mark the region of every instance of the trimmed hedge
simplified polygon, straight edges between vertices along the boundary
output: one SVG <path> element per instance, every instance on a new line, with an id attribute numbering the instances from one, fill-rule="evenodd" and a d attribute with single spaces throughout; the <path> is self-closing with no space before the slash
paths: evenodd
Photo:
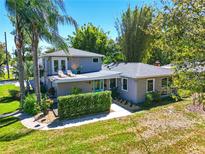
<path id="1" fill-rule="evenodd" d="M 58 97 L 58 114 L 60 119 L 69 118 L 74 118 L 79 117 L 85 115 L 92 114 L 109 111 L 111 106 L 112 100 L 110 91 L 102 91 L 104 92 L 88 93 L 87 93 L 75 95 L 62 96 Z"/>

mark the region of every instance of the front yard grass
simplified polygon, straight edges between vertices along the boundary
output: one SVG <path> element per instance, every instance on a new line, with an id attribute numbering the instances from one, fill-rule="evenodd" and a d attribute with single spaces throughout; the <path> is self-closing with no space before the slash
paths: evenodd
<path id="1" fill-rule="evenodd" d="M 185 107 L 191 103 L 188 99 L 180 102 L 158 106 L 142 112 L 139 112 L 127 117 L 98 122 L 77 127 L 75 127 L 59 130 L 44 131 L 30 130 L 21 125 L 17 118 L 9 117 L 0 119 L 0 153 L 68 153 L 157 153 L 205 153 L 205 115 L 200 114 L 188 111 Z"/>
<path id="2" fill-rule="evenodd" d="M 17 90 L 20 88 L 15 86 L 16 85 L 9 84 L 5 84 L 7 85 L 1 85 L 0 88 L 0 114 L 4 114 L 16 111 L 19 107 L 19 102 L 18 100 L 14 100 L 10 94 L 9 91 L 12 90 Z"/>

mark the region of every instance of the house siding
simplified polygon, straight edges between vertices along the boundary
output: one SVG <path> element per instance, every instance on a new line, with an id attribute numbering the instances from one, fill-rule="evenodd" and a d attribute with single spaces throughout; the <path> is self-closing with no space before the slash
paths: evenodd
<path id="1" fill-rule="evenodd" d="M 91 58 L 93 57 L 70 57 L 68 63 L 68 68 L 72 69 L 71 68 L 71 67 L 74 63 L 75 64 L 81 67 L 81 73 L 87 73 L 91 72 L 100 71 L 101 69 L 102 62 L 102 58 L 95 57 Z M 94 63 L 93 60 L 93 58 L 97 58 L 99 59 L 98 63 Z"/>
<path id="2" fill-rule="evenodd" d="M 147 79 L 154 79 L 155 81 L 155 91 L 161 91 L 161 82 L 163 78 L 167 77 L 166 75 L 165 77 L 149 78 L 141 79 L 137 79 L 137 103 L 140 103 L 145 101 L 146 89 Z"/>
<path id="3" fill-rule="evenodd" d="M 81 72 L 82 73 L 86 73 L 99 71 L 101 70 L 102 62 L 102 58 L 95 57 L 93 58 L 98 58 L 99 59 L 98 63 L 93 63 L 93 59 L 92 57 L 69 57 L 67 63 L 67 69 L 70 69 L 71 70 L 72 65 L 75 64 L 82 67 Z M 51 57 L 46 57 L 44 58 L 45 64 L 44 62 L 45 75 L 47 76 L 54 75 L 56 75 L 52 73 L 52 61 Z M 63 58 L 61 57 L 52 57 L 55 58 Z"/>
<path id="4" fill-rule="evenodd" d="M 127 78 L 128 80 L 128 91 L 122 90 L 122 84 L 121 82 L 122 78 L 118 78 L 117 81 L 118 92 L 119 92 L 121 98 L 125 99 L 132 102 L 132 103 L 136 103 L 137 101 L 137 83 L 135 79 L 131 78 Z"/>
<path id="5" fill-rule="evenodd" d="M 82 89 L 83 94 L 84 93 L 88 92 L 92 92 L 92 86 L 91 82 L 87 81 L 83 82 L 84 81 L 80 82 L 76 82 L 64 83 L 59 83 L 55 85 L 56 92 L 57 96 L 61 96 L 68 95 L 71 93 L 71 89 L 75 87 L 78 88 Z"/>

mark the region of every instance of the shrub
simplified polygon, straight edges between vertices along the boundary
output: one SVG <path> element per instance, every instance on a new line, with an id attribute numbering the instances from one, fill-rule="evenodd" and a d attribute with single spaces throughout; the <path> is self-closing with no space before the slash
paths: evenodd
<path id="1" fill-rule="evenodd" d="M 183 99 L 182 98 L 179 94 L 178 90 L 177 89 L 173 89 L 171 93 L 172 100 L 173 98 L 175 101 L 179 101 Z"/>
<path id="2" fill-rule="evenodd" d="M 50 99 L 46 97 L 42 99 L 41 102 L 41 110 L 44 114 L 45 116 L 48 112 L 48 109 L 51 109 L 53 105 L 53 100 Z"/>
<path id="3" fill-rule="evenodd" d="M 159 92 L 148 92 L 147 94 L 146 92 L 145 98 L 145 102 L 147 105 L 151 105 L 152 103 L 157 102 L 157 103 L 160 102 L 161 98 L 160 100 L 160 96 Z"/>
<path id="4" fill-rule="evenodd" d="M 84 115 L 92 114 L 109 111 L 112 102 L 111 93 L 110 91 L 103 91 L 105 92 L 89 93 L 75 95 L 63 96 L 58 97 L 58 112 L 59 116 L 61 119 L 66 118 L 75 118 Z"/>
<path id="5" fill-rule="evenodd" d="M 177 91 L 178 95 L 182 98 L 186 98 L 191 96 L 191 91 L 190 90 L 186 90 L 180 89 L 178 90 Z"/>
<path id="6" fill-rule="evenodd" d="M 78 94 L 82 93 L 82 89 L 75 87 L 71 89 L 71 94 L 75 95 Z"/>
<path id="7" fill-rule="evenodd" d="M 18 90 L 9 90 L 9 93 L 12 98 L 16 100 L 19 100 L 20 98 L 20 91 Z"/>
<path id="8" fill-rule="evenodd" d="M 26 96 L 24 101 L 23 104 L 23 110 L 26 114 L 27 113 L 31 115 L 34 115 L 38 113 L 40 110 L 40 108 L 38 104 L 37 103 L 35 95 L 30 95 L 30 94 Z"/>

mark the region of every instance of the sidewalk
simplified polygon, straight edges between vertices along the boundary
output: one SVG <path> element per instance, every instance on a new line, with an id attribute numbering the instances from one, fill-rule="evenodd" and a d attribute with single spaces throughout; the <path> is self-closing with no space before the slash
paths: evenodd
<path id="1" fill-rule="evenodd" d="M 119 106 L 115 104 L 112 104 L 111 106 L 111 110 L 115 111 L 107 114 L 100 114 L 89 116 L 84 117 L 70 120 L 56 120 L 51 123 L 47 124 L 43 123 L 38 123 L 40 122 L 35 121 L 34 117 L 30 117 L 22 113 L 18 113 L 15 115 L 13 116 L 18 117 L 21 119 L 21 123 L 26 127 L 31 129 L 40 130 L 49 130 L 62 129 L 71 127 L 76 126 L 78 126 L 95 122 L 100 121 L 126 116 L 131 115 L 131 112 L 130 112 Z"/>

